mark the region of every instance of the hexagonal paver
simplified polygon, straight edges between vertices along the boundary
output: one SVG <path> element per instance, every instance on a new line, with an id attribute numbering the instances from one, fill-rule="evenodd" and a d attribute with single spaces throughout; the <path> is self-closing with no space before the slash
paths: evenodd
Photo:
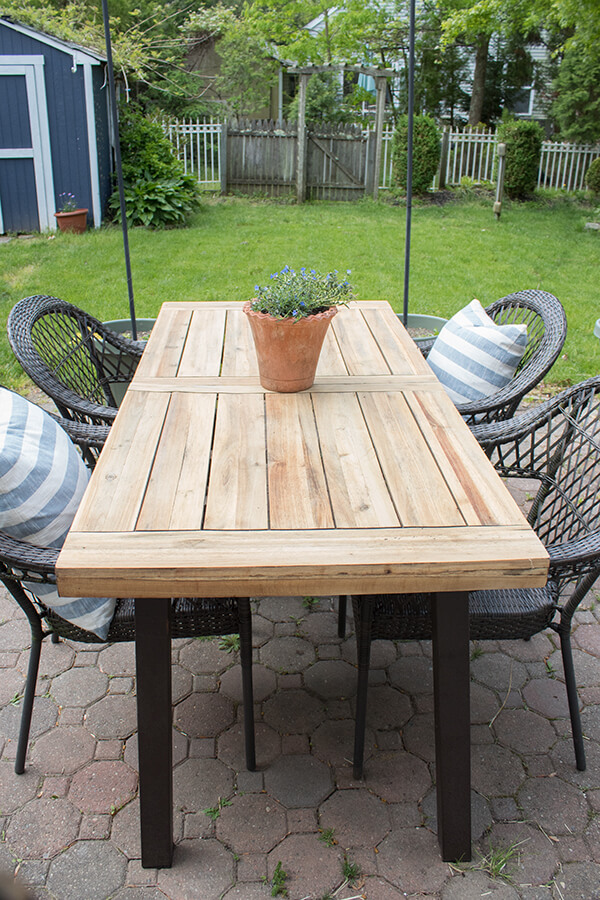
<path id="1" fill-rule="evenodd" d="M 471 675 L 477 681 L 484 684 L 493 689 L 505 693 L 509 688 L 516 690 L 522 687 L 527 680 L 527 670 L 522 663 L 501 653 L 495 652 L 484 652 L 483 654 L 471 662 Z"/>
<path id="2" fill-rule="evenodd" d="M 329 847 L 314 834 L 298 834 L 289 836 L 270 852 L 268 859 L 268 876 L 271 881 L 277 864 L 281 862 L 281 867 L 286 874 L 285 886 L 292 898 L 322 897 L 333 892 L 342 883 L 342 853 L 338 846 Z"/>
<path id="3" fill-rule="evenodd" d="M 409 696 L 387 685 L 377 685 L 369 688 L 368 694 L 367 719 L 367 724 L 377 730 L 384 730 L 392 728 L 400 728 L 409 720 L 413 713 L 411 702 Z"/>
<path id="4" fill-rule="evenodd" d="M 324 830 L 333 829 L 335 838 L 343 848 L 367 846 L 376 847 L 391 829 L 391 824 L 388 804 L 365 789 L 337 791 L 320 806 L 320 827 Z"/>
<path id="5" fill-rule="evenodd" d="M 220 798 L 226 799 L 231 795 L 233 788 L 233 772 L 221 762 L 215 759 L 192 758 L 187 760 L 175 768 L 173 773 L 174 791 L 174 807 L 181 810 L 195 812 L 201 811 L 206 808 L 212 808 L 216 806 Z"/>
<path id="6" fill-rule="evenodd" d="M 139 799 L 134 799 L 118 811 L 114 817 L 111 832 L 111 839 L 115 846 L 131 859 L 141 857 L 140 814 L 140 806 Z"/>
<path id="7" fill-rule="evenodd" d="M 431 777 L 427 765 L 422 761 L 403 751 L 380 751 L 375 754 L 365 767 L 364 774 L 367 787 L 385 801 L 397 803 L 418 800 L 425 795 L 431 785 Z"/>
<path id="8" fill-rule="evenodd" d="M 304 672 L 304 683 L 307 689 L 311 690 L 323 699 L 352 697 L 356 692 L 357 670 L 343 660 L 325 660 L 317 662 Z"/>
<path id="9" fill-rule="evenodd" d="M 262 793 L 234 797 L 230 806 L 224 806 L 216 823 L 216 836 L 238 854 L 249 853 L 268 852 L 285 837 L 287 830 L 285 811 L 275 799 Z"/>
<path id="10" fill-rule="evenodd" d="M 0 808 L 3 815 L 9 814 L 21 807 L 36 796 L 40 785 L 40 773 L 34 769 L 27 768 L 23 775 L 16 775 L 14 771 L 14 763 L 0 760 Z"/>
<path id="11" fill-rule="evenodd" d="M 195 692 L 180 703 L 175 707 L 174 720 L 176 727 L 190 737 L 195 738 L 215 736 L 224 730 L 235 721 L 234 703 L 226 697 L 214 692 L 203 693 Z"/>
<path id="12" fill-rule="evenodd" d="M 307 610 L 304 605 L 302 597 L 284 597 L 274 596 L 260 599 L 258 603 L 258 611 L 260 615 L 274 622 L 290 621 L 292 617 L 296 619 L 306 616 Z"/>
<path id="13" fill-rule="evenodd" d="M 484 897 L 489 897 L 493 900 L 519 900 L 519 895 L 514 887 L 497 879 L 491 879 L 485 873 L 477 871 L 466 871 L 451 879 L 444 887 L 442 891 L 442 900 L 479 900 Z"/>
<path id="14" fill-rule="evenodd" d="M 107 841 L 79 841 L 51 862 L 47 883 L 52 895 L 57 900 L 74 900 L 74 898 L 85 898 L 85 900 L 105 900 L 123 885 L 126 874 L 127 864 L 126 858 Z"/>
<path id="15" fill-rule="evenodd" d="M 598 886 L 600 882 L 600 865 L 589 862 L 566 864 L 556 879 L 556 884 L 553 890 L 553 900 L 558 900 L 561 896 L 570 900 L 598 900 L 600 893 Z"/>
<path id="16" fill-rule="evenodd" d="M 514 795 L 526 776 L 521 761 L 517 755 L 509 750 L 493 743 L 492 745 L 476 745 L 472 747 L 472 787 L 487 797 Z"/>
<path id="17" fill-rule="evenodd" d="M 564 683 L 555 679 L 545 678 L 543 679 L 532 679 L 523 689 L 523 696 L 529 708 L 549 718 L 565 717 L 569 715 L 567 696 Z"/>
<path id="18" fill-rule="evenodd" d="M 64 799 L 56 799 L 41 799 L 30 802 L 12 816 L 7 832 L 8 843 L 18 856 L 26 858 L 51 858 L 73 842 L 77 836 L 82 815 L 71 803 Z"/>
<path id="19" fill-rule="evenodd" d="M 58 718 L 58 708 L 55 702 L 49 698 L 43 697 L 35 697 L 31 722 L 30 738 L 35 738 L 54 727 Z M 0 711 L 0 736 L 16 741 L 18 736 L 21 718 L 21 704 L 15 705 L 10 704 Z"/>
<path id="20" fill-rule="evenodd" d="M 53 679 L 51 687 L 51 694 L 59 705 L 65 707 L 86 707 L 99 700 L 105 695 L 108 687 L 108 676 L 100 671 L 95 667 L 87 666 L 73 668 Z"/>
<path id="21" fill-rule="evenodd" d="M 243 724 L 238 722 L 229 728 L 217 738 L 218 758 L 235 770 L 239 771 L 244 770 L 246 765 L 245 748 L 245 742 Z M 281 752 L 281 738 L 278 732 L 258 720 L 255 724 L 255 747 L 257 768 L 260 770 L 270 766 Z"/>
<path id="22" fill-rule="evenodd" d="M 351 764 L 353 754 L 354 738 L 354 723 L 352 719 L 326 720 L 313 732 L 311 740 L 314 754 L 322 761 L 333 766 L 341 766 Z M 371 756 L 375 743 L 375 738 L 371 729 L 366 729 L 364 756 L 366 760 Z"/>
<path id="23" fill-rule="evenodd" d="M 234 863 L 232 854 L 219 842 L 212 839 L 198 841 L 183 841 L 176 846 L 171 869 L 160 869 L 158 876 L 158 887 L 172 900 L 219 900 L 227 888 L 231 886 L 234 879 Z"/>
<path id="24" fill-rule="evenodd" d="M 105 760 L 92 763 L 76 773 L 73 778 L 68 798 L 80 809 L 85 812 L 102 814 L 114 812 L 130 801 L 136 793 L 138 780 L 137 773 L 123 762 L 114 760 Z"/>
<path id="25" fill-rule="evenodd" d="M 134 676 L 136 671 L 135 654 L 135 646 L 133 642 L 120 642 L 107 647 L 100 652 L 98 658 L 98 665 L 102 672 L 112 676 L 119 675 L 127 675 Z"/>
<path id="26" fill-rule="evenodd" d="M 136 698 L 132 695 L 108 695 L 91 706 L 87 711 L 85 718 L 86 726 L 95 737 L 101 739 L 126 739 L 137 729 L 137 707 Z"/>
<path id="27" fill-rule="evenodd" d="M 506 865 L 506 874 L 518 885 L 542 885 L 551 881 L 558 865 L 558 849 L 556 843 L 549 840 L 547 836 L 534 824 L 513 822 L 495 824 L 482 843 L 482 855 L 489 854 L 491 848 L 496 851 L 513 847 L 513 854 Z M 570 894 L 564 894 L 564 900 L 571 900 Z"/>
<path id="28" fill-rule="evenodd" d="M 390 683 L 408 693 L 433 693 L 433 668 L 431 659 L 423 657 L 401 657 L 389 667 Z"/>
<path id="29" fill-rule="evenodd" d="M 588 822 L 588 803 L 580 790 L 558 778 L 530 778 L 521 787 L 517 799 L 527 819 L 536 822 L 548 833 L 553 835 L 581 833 Z"/>
<path id="30" fill-rule="evenodd" d="M 379 845 L 377 859 L 378 873 L 407 894 L 419 893 L 432 894 L 440 890 L 448 875 L 448 865 L 441 860 L 436 836 L 425 828 L 396 829 Z"/>
<path id="31" fill-rule="evenodd" d="M 331 770 L 325 765 L 313 757 L 305 755 L 300 756 L 284 756 L 275 761 L 265 774 L 265 784 L 267 791 L 287 808 L 299 808 L 317 806 L 328 796 L 332 789 L 332 777 Z"/>
<path id="32" fill-rule="evenodd" d="M 221 672 L 230 667 L 233 661 L 232 655 L 219 648 L 219 641 L 215 638 L 194 640 L 181 649 L 179 653 L 179 663 L 193 674 L 213 674 Z"/>
<path id="33" fill-rule="evenodd" d="M 323 720 L 325 714 L 324 703 L 304 691 L 296 690 L 277 691 L 277 693 L 263 704 L 263 711 L 264 721 L 279 732 L 284 734 L 309 733 Z"/>
<path id="34" fill-rule="evenodd" d="M 84 727 L 68 727 L 64 726 L 47 732 L 36 740 L 30 751 L 30 757 L 33 764 L 46 774 L 71 774 L 93 759 L 96 747 L 96 742 L 89 732 Z"/>
<path id="35" fill-rule="evenodd" d="M 254 704 L 261 702 L 276 690 L 276 677 L 274 672 L 260 665 L 253 665 L 252 670 Z M 242 689 L 241 666 L 236 665 L 225 671 L 221 677 L 220 690 L 224 694 L 237 702 L 242 703 Z"/>
<path id="36" fill-rule="evenodd" d="M 275 637 L 259 651 L 262 663 L 277 672 L 284 673 L 294 673 L 301 672 L 315 661 L 315 652 L 313 644 L 299 637 L 293 636 Z"/>
<path id="37" fill-rule="evenodd" d="M 545 719 L 529 710 L 515 709 L 504 709 L 497 717 L 494 722 L 494 729 L 501 743 L 521 753 L 544 753 L 549 751 L 556 741 L 556 733 L 550 723 Z"/>

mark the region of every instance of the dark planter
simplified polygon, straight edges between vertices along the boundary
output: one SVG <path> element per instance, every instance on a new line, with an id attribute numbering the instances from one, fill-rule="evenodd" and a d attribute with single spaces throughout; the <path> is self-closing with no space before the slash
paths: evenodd
<path id="1" fill-rule="evenodd" d="M 445 318 L 423 314 L 411 314 L 409 313 L 407 317 L 407 328 L 427 331 L 427 334 L 413 335 L 413 340 L 418 344 L 430 340 L 438 334 L 447 321 Z M 398 314 L 401 322 L 403 320 L 402 314 Z"/>
<path id="2" fill-rule="evenodd" d="M 122 335 L 127 334 L 131 337 L 131 319 L 110 320 L 103 323 L 111 330 Z M 136 322 L 138 339 L 151 331 L 156 319 L 148 319 L 136 318 Z M 110 384 L 113 395 L 118 407 L 122 401 L 129 383 L 121 382 Z"/>

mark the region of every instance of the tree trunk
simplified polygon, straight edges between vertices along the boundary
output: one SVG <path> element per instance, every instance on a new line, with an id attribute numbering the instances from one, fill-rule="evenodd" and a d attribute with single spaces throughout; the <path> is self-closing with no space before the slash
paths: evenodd
<path id="1" fill-rule="evenodd" d="M 486 73 L 490 36 L 486 34 L 481 34 L 478 38 L 476 46 L 476 54 L 472 93 L 469 110 L 468 125 L 476 125 L 480 123 L 482 119 L 485 88 Z"/>

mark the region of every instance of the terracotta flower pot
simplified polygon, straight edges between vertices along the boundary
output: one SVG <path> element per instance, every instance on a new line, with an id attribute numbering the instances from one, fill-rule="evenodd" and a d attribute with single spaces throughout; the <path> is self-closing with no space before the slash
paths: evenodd
<path id="1" fill-rule="evenodd" d="M 81 234 L 85 232 L 87 225 L 87 218 L 88 208 L 82 208 L 70 211 L 54 212 L 59 229 L 63 232 L 69 232 Z"/>
<path id="2" fill-rule="evenodd" d="M 322 312 L 298 320 L 288 319 L 279 319 L 268 314 L 252 310 L 249 301 L 242 307 L 247 316 L 252 330 L 259 368 L 260 383 L 266 389 L 279 392 L 295 392 L 307 389 L 313 384 L 319 357 L 327 329 L 333 317 L 337 312 L 337 307 L 333 306 Z"/>

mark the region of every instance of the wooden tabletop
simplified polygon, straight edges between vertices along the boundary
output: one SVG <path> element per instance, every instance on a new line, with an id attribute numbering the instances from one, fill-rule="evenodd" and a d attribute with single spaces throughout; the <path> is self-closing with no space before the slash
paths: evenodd
<path id="1" fill-rule="evenodd" d="M 247 596 L 469 590 L 477 588 L 544 585 L 547 577 L 548 555 L 388 303 L 374 300 L 340 308 L 329 329 L 313 388 L 297 394 L 273 394 L 260 386 L 252 336 L 240 302 L 164 304 L 57 563 L 58 587 L 63 595 L 130 596 Z"/>

